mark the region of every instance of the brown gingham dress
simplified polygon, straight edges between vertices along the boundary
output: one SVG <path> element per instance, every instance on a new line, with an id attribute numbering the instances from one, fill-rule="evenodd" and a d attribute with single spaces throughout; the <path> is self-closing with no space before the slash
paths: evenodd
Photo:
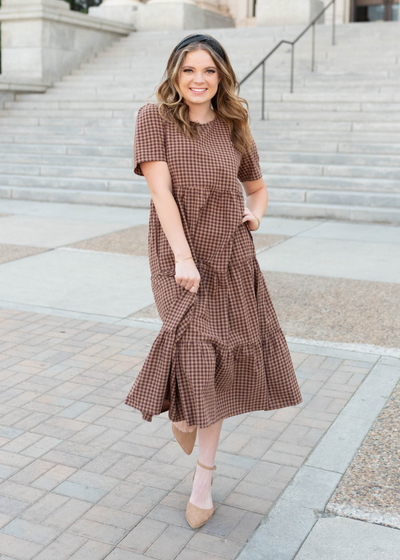
<path id="1" fill-rule="evenodd" d="M 254 141 L 251 149 L 242 156 L 231 141 L 228 125 L 216 115 L 213 121 L 200 125 L 200 138 L 191 139 L 182 134 L 174 123 L 165 122 L 158 112 L 158 104 L 148 103 L 139 109 L 136 123 L 134 145 L 134 173 L 143 176 L 139 162 L 156 160 L 167 161 L 172 180 L 173 195 L 179 210 L 185 235 L 201 277 L 197 293 L 193 293 L 178 285 L 175 279 L 175 257 L 160 223 L 153 201 L 150 206 L 148 245 L 152 289 L 157 309 L 163 324 L 124 403 L 139 410 L 144 420 L 151 421 L 153 416 L 169 410 L 169 418 L 175 422 L 186 420 L 187 424 L 205 428 L 221 419 L 255 410 L 268 410 L 297 405 L 303 401 L 284 334 L 280 327 L 264 277 L 257 261 L 253 239 L 247 222 L 242 223 L 245 204 L 241 182 L 257 180 L 262 177 L 257 149 Z"/>

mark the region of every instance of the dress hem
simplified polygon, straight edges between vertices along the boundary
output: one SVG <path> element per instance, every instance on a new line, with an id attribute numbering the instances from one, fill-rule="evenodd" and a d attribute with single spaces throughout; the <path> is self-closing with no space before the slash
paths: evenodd
<path id="1" fill-rule="evenodd" d="M 142 419 L 151 422 L 152 417 L 172 410 L 172 415 L 168 418 L 174 422 L 186 420 L 189 425 L 196 425 L 201 428 L 208 427 L 222 418 L 228 418 L 235 415 L 259 410 L 276 410 L 290 406 L 295 406 L 303 401 L 298 385 L 284 334 L 281 328 L 278 324 L 268 332 L 267 336 L 261 337 L 254 341 L 243 343 L 229 349 L 222 350 L 215 344 L 217 368 L 214 370 L 215 396 L 214 404 L 208 406 L 206 410 L 198 414 L 193 399 L 188 399 L 186 404 L 177 406 L 179 392 L 176 383 L 176 359 L 170 351 L 174 346 L 173 341 L 167 332 L 157 338 L 155 342 L 160 345 L 164 340 L 165 344 L 160 355 L 164 358 L 158 364 L 161 368 L 161 373 L 157 375 L 155 370 L 151 369 L 153 380 L 163 379 L 163 382 L 154 382 L 153 396 L 158 395 L 158 404 L 149 410 L 144 401 L 148 401 L 147 388 L 143 386 L 144 372 L 149 376 L 150 367 L 146 359 L 145 365 L 148 367 L 148 371 L 143 367 L 125 400 L 125 404 L 137 410 L 142 413 Z M 250 347 L 254 354 L 259 356 L 258 363 L 264 363 L 264 373 L 267 379 L 263 398 L 252 397 L 242 408 L 235 398 L 233 403 L 227 403 L 222 396 L 222 401 L 218 402 L 218 393 L 226 394 L 232 388 L 231 361 L 236 359 L 234 354 Z M 267 357 L 270 343 L 273 347 L 282 345 L 285 356 L 284 371 L 272 371 Z M 285 381 L 287 388 L 284 402 L 275 388 L 275 379 L 286 374 L 290 377 L 294 376 L 295 383 L 290 384 L 289 380 Z M 216 417 L 221 405 L 223 416 Z M 180 399 L 185 400 L 184 396 L 185 392 L 181 391 Z M 263 377 L 261 370 L 255 369 L 259 374 Z M 253 351 L 256 344 L 259 352 Z M 189 379 L 187 372 L 183 378 Z M 251 390 L 256 391 L 256 384 Z M 261 400 L 264 404 L 256 404 Z"/>
<path id="2" fill-rule="evenodd" d="M 222 419 L 227 419 L 238 415 L 245 414 L 258 411 L 266 411 L 277 410 L 288 407 L 297 406 L 302 403 L 304 399 L 301 399 L 296 402 L 296 401 L 292 404 L 287 404 L 273 408 L 259 408 L 243 407 L 242 409 L 227 416 L 225 415 L 218 418 L 209 424 L 205 426 L 197 425 L 198 428 L 206 428 L 212 425 Z M 142 420 L 146 421 L 151 422 L 153 417 L 158 417 L 164 413 L 154 414 L 150 414 L 138 409 L 132 405 L 128 405 L 142 413 Z M 168 418 L 171 422 L 175 422 L 188 421 L 184 418 L 172 418 L 168 414 Z"/>

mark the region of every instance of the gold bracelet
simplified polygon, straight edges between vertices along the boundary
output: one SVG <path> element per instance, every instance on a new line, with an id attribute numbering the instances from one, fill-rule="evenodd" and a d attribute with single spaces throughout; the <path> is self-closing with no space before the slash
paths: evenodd
<path id="1" fill-rule="evenodd" d="M 254 230 L 252 231 L 257 231 L 259 229 L 261 221 L 259 218 L 252 213 L 255 218 L 257 219 L 258 223 L 258 227 Z"/>
<path id="2" fill-rule="evenodd" d="M 175 264 L 184 260 L 190 259 L 194 257 L 191 256 L 189 257 L 187 257 L 187 258 L 176 261 L 175 260 Z"/>

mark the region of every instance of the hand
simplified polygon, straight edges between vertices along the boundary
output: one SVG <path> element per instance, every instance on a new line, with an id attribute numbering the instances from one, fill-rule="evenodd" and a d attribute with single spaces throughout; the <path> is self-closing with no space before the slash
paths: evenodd
<path id="1" fill-rule="evenodd" d="M 252 231 L 257 230 L 259 226 L 259 223 L 257 219 L 251 212 L 247 207 L 245 207 L 242 222 L 243 223 L 247 221 L 249 222 L 249 229 Z"/>
<path id="2" fill-rule="evenodd" d="M 195 263 L 193 259 L 187 259 L 175 264 L 175 270 L 176 272 L 175 277 L 177 284 L 181 286 L 192 293 L 197 293 L 199 288 L 200 280 L 200 275 Z"/>

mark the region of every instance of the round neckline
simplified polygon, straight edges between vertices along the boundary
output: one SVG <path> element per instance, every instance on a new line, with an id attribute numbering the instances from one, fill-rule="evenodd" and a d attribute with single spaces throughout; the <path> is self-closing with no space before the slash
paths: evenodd
<path id="1" fill-rule="evenodd" d="M 217 119 L 217 115 L 216 113 L 214 119 L 206 123 L 196 123 L 198 122 L 192 121 L 196 124 L 200 126 L 206 126 L 211 124 Z"/>

